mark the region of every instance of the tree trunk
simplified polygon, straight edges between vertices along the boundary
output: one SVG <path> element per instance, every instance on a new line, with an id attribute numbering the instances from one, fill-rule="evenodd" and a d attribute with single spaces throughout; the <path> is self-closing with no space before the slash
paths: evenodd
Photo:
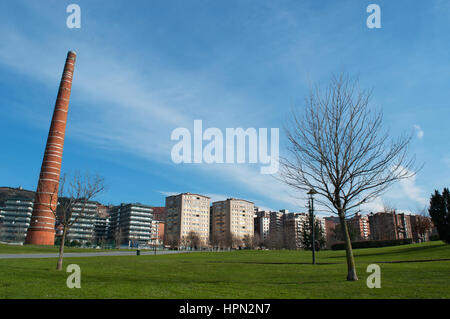
<path id="1" fill-rule="evenodd" d="M 346 251 L 347 265 L 348 270 L 347 281 L 357 281 L 358 279 L 356 272 L 355 264 L 352 250 L 351 241 L 349 234 L 348 228 L 345 219 L 345 215 L 343 212 L 339 212 L 339 216 L 343 233 L 343 236 L 345 244 Z"/>
<path id="2" fill-rule="evenodd" d="M 67 231 L 65 226 L 64 225 L 63 232 L 63 233 L 59 249 L 59 256 L 56 269 L 58 270 L 62 270 L 63 256 L 64 251 L 64 247 L 66 235 L 66 231 Z"/>

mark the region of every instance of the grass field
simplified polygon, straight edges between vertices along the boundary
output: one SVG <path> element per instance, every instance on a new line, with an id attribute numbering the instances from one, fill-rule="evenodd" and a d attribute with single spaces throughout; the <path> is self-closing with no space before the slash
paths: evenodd
<path id="1" fill-rule="evenodd" d="M 0 244 L 0 254 L 28 254 L 51 253 L 59 253 L 59 246 L 31 245 L 24 245 L 22 246 L 18 245 L 14 245 Z M 80 252 L 105 252 L 124 251 L 128 251 L 131 249 L 105 249 L 83 248 L 65 246 L 64 251 L 65 252 L 75 253 Z M 130 250 L 135 250 L 134 248 Z"/>
<path id="2" fill-rule="evenodd" d="M 0 298 L 187 298 L 351 298 L 450 298 L 450 246 L 439 242 L 427 243 L 383 248 L 359 249 L 354 251 L 356 260 L 359 282 L 349 282 L 345 281 L 346 274 L 345 251 L 320 251 L 317 255 L 318 265 L 311 265 L 311 252 L 303 251 L 259 251 L 207 252 L 171 255 L 111 257 L 66 258 L 64 268 L 69 264 L 78 264 L 81 268 L 81 289 L 69 289 L 66 285 L 68 273 L 55 271 L 56 258 L 42 259 L 20 259 L 0 260 Z M 370 263 L 377 263 L 381 268 L 381 288 L 369 289 L 366 285 L 367 274 L 366 269 Z"/>

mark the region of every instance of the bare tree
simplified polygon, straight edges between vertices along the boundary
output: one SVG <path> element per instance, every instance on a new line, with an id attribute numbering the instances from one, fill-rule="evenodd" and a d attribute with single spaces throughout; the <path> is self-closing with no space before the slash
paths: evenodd
<path id="1" fill-rule="evenodd" d="M 58 185 L 56 185 L 54 191 L 50 194 L 48 202 L 48 207 L 59 221 L 62 226 L 62 232 L 61 241 L 59 249 L 59 256 L 56 269 L 61 271 L 62 267 L 65 241 L 66 237 L 69 230 L 79 219 L 86 215 L 86 207 L 89 201 L 93 200 L 96 196 L 104 190 L 104 181 L 102 177 L 98 176 L 91 177 L 87 173 L 83 176 L 77 172 L 68 182 L 66 174 L 61 175 L 58 192 Z M 74 208 L 79 207 L 76 216 L 73 216 Z M 59 200 L 57 206 L 53 205 L 57 196 Z"/>
<path id="2" fill-rule="evenodd" d="M 387 201 L 383 201 L 383 212 L 386 213 L 394 213 L 396 212 L 396 208 L 391 203 Z"/>
<path id="3" fill-rule="evenodd" d="M 272 232 L 269 232 L 269 235 L 267 239 L 267 245 L 269 249 L 275 249 L 279 250 L 285 247 L 285 233 L 281 230 L 276 230 Z"/>
<path id="4" fill-rule="evenodd" d="M 242 242 L 245 247 L 246 248 L 250 249 L 254 249 L 256 246 L 254 236 L 251 236 L 247 234 L 243 236 Z"/>
<path id="5" fill-rule="evenodd" d="M 234 248 L 239 246 L 240 245 L 240 241 L 232 232 L 228 231 L 224 236 L 220 236 L 222 237 L 221 243 L 222 242 L 224 248 Z"/>
<path id="6" fill-rule="evenodd" d="M 185 240 L 186 246 L 188 246 L 192 249 L 196 249 L 201 246 L 199 245 L 201 244 L 199 235 L 195 232 L 194 231 L 190 231 L 186 237 Z"/>
<path id="7" fill-rule="evenodd" d="M 255 232 L 253 237 L 252 239 L 253 243 L 252 244 L 253 248 L 262 248 L 260 247 L 264 244 L 263 243 L 261 239 L 261 235 L 260 237 L 259 233 Z"/>
<path id="8" fill-rule="evenodd" d="M 125 237 L 125 235 L 123 229 L 119 226 L 121 225 L 116 225 L 116 227 L 113 233 L 113 237 L 114 243 L 116 249 L 120 249 L 121 244 L 122 244 Z"/>
<path id="9" fill-rule="evenodd" d="M 281 158 L 281 179 L 295 190 L 303 192 L 313 189 L 318 193 L 318 203 L 325 209 L 338 215 L 340 219 L 345 243 L 348 269 L 347 280 L 352 281 L 358 280 L 356 272 L 351 243 L 345 218 L 353 209 L 378 197 L 397 181 L 413 176 L 416 172 L 414 168 L 414 158 L 409 158 L 407 153 L 412 134 L 401 136 L 393 141 L 389 139 L 389 134 L 383 127 L 382 111 L 372 111 L 369 106 L 371 92 L 359 89 L 358 80 L 352 80 L 345 74 L 333 77 L 330 84 L 325 90 L 315 87 L 311 91 L 303 113 L 293 110 L 289 121 L 285 128 L 289 142 L 288 147 L 290 158 Z"/>
<path id="10" fill-rule="evenodd" d="M 218 237 L 215 233 L 211 234 L 210 239 L 210 244 L 212 248 L 213 246 L 213 249 L 215 249 L 219 247 L 220 240 L 219 239 L 219 235 Z"/>
<path id="11" fill-rule="evenodd" d="M 221 233 L 216 235 L 214 240 L 217 241 L 217 244 L 220 249 L 224 249 L 230 247 L 231 243 L 231 241 L 228 234 L 225 234 Z"/>
<path id="12" fill-rule="evenodd" d="M 13 241 L 19 243 L 23 243 L 25 239 L 26 231 L 26 230 L 19 222 L 17 225 L 15 220 L 13 223 L 16 224 L 15 226 L 13 238 Z"/>
<path id="13" fill-rule="evenodd" d="M 420 215 L 416 215 L 412 217 L 412 223 L 413 239 L 416 239 L 414 235 L 418 236 L 417 237 L 417 241 L 426 241 L 427 235 L 431 232 L 433 225 L 430 217 Z"/>
<path id="14" fill-rule="evenodd" d="M 172 234 L 168 234 L 166 233 L 165 235 L 164 244 L 169 246 L 169 248 L 173 250 L 178 248 L 180 244 L 180 243 L 176 236 Z"/>
<path id="15" fill-rule="evenodd" d="M 428 209 L 428 205 L 425 205 L 421 207 L 417 205 L 416 206 L 415 211 L 419 214 L 415 216 L 414 220 L 415 222 L 413 228 L 413 232 L 414 232 L 418 235 L 419 239 L 419 240 L 426 241 L 428 236 L 429 236 L 433 228 L 433 223 L 431 217 L 429 216 Z"/>

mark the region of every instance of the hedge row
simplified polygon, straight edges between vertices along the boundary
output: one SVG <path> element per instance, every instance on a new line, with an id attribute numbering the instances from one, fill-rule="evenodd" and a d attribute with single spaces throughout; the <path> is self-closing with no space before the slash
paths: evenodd
<path id="1" fill-rule="evenodd" d="M 405 238 L 407 239 L 387 240 L 371 240 L 354 242 L 352 243 L 352 247 L 353 249 L 364 248 L 374 248 L 378 247 L 395 246 L 400 245 L 411 244 L 413 239 L 409 238 Z M 331 246 L 332 251 L 333 250 L 344 250 L 345 248 L 345 243 L 337 243 Z"/>

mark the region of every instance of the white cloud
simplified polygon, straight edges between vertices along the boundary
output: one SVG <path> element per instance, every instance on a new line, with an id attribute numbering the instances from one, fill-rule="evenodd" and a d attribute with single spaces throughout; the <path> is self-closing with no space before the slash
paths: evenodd
<path id="1" fill-rule="evenodd" d="M 383 211 L 384 207 L 384 203 L 382 198 L 378 197 L 376 198 L 370 202 L 361 205 L 361 210 L 365 212 L 374 212 L 374 213 Z"/>
<path id="2" fill-rule="evenodd" d="M 416 183 L 416 175 L 414 175 L 414 176 L 408 179 L 401 180 L 399 183 L 403 192 L 404 195 L 409 199 L 418 203 L 418 204 L 425 205 L 427 204 L 427 200 L 423 195 L 423 191 Z"/>
<path id="3" fill-rule="evenodd" d="M 414 127 L 414 128 L 416 132 L 416 136 L 420 139 L 422 139 L 424 135 L 424 131 L 422 129 L 419 125 L 415 124 Z"/>
<path id="4" fill-rule="evenodd" d="M 378 198 L 372 203 L 373 207 L 370 208 L 375 208 L 382 212 L 384 202 L 388 203 L 388 206 L 391 206 L 391 203 L 394 203 L 392 208 L 398 211 L 411 211 L 411 209 L 421 208 L 428 205 L 428 199 L 424 195 L 424 190 L 417 183 L 417 174 L 407 179 L 403 179 L 399 181 L 388 190 L 385 194 Z"/>

